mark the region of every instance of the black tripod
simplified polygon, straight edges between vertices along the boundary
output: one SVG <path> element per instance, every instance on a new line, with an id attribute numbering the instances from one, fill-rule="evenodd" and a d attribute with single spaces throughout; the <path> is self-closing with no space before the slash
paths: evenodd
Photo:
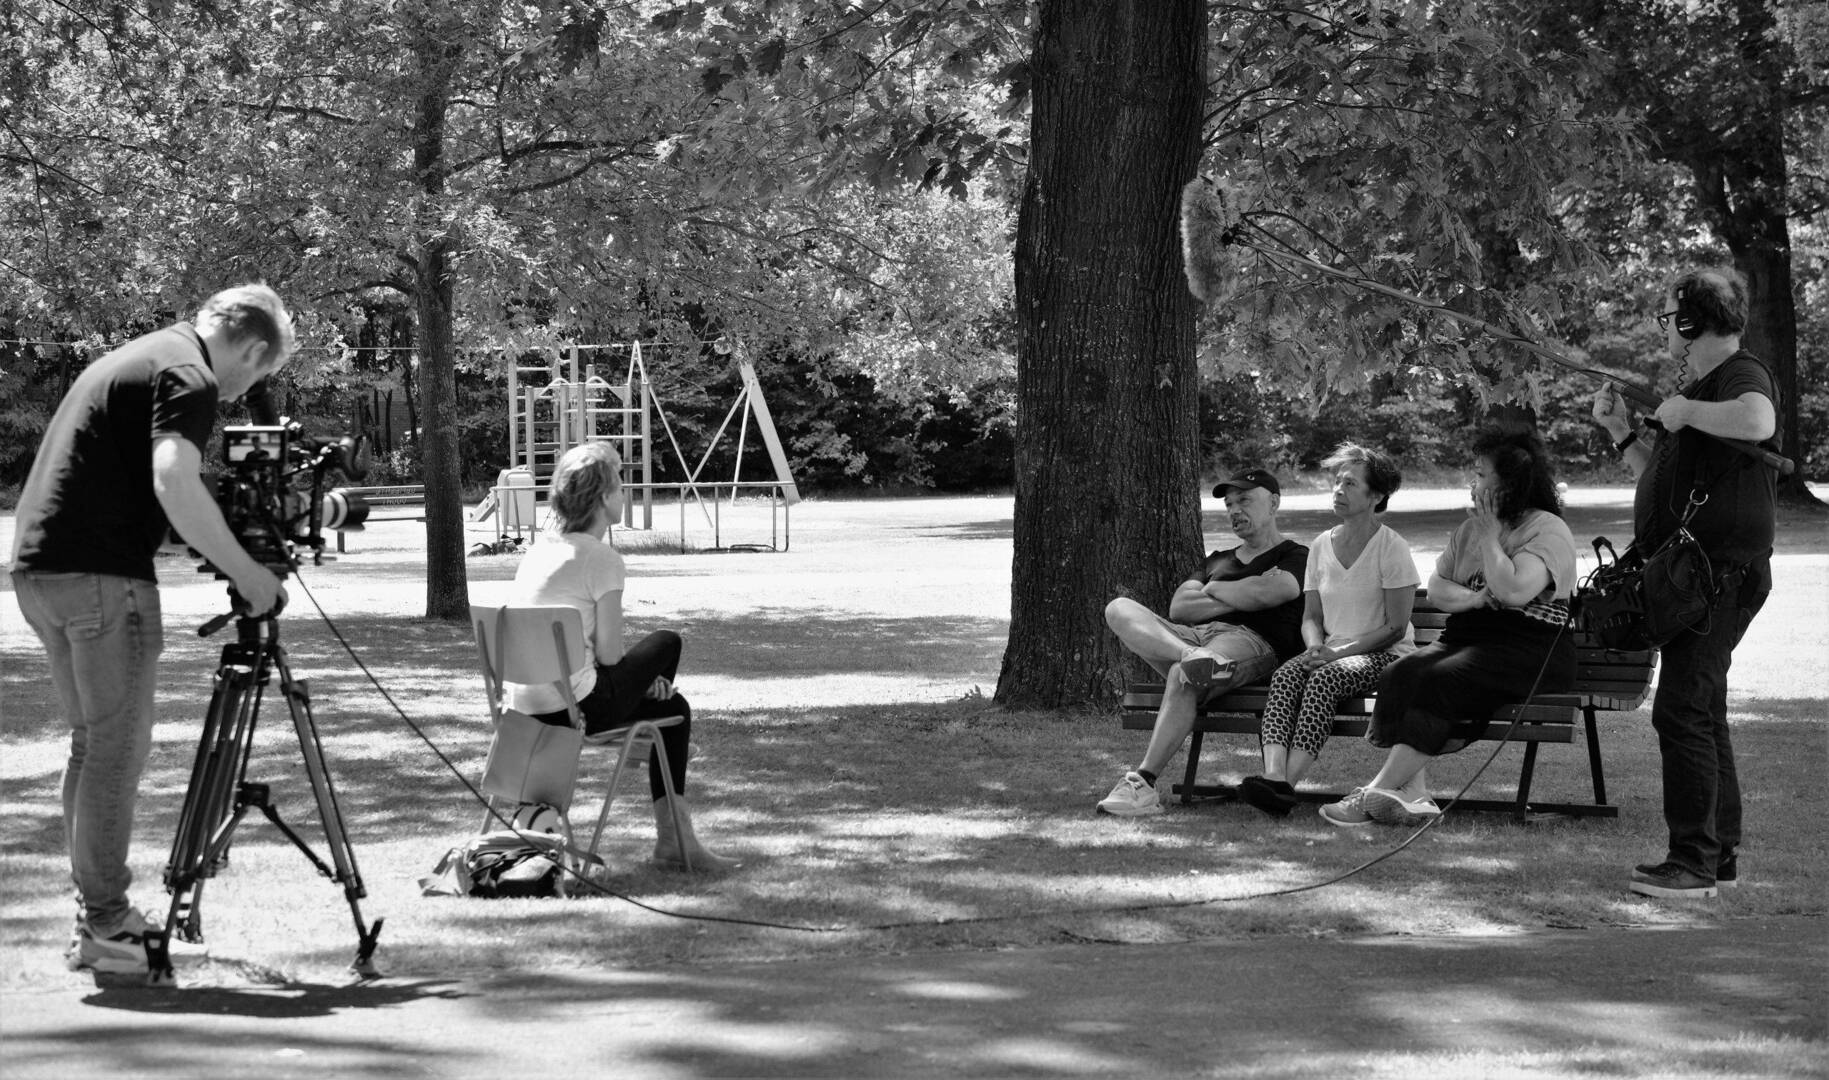
<path id="1" fill-rule="evenodd" d="M 298 848 L 321 874 L 341 884 L 355 923 L 359 946 L 351 969 L 364 978 L 378 977 L 372 959 L 383 920 L 366 925 L 358 903 L 366 894 L 347 835 L 311 710 L 308 683 L 294 678 L 278 636 L 277 611 L 260 617 L 222 615 L 198 630 L 206 637 L 233 619 L 237 626 L 237 640 L 223 649 L 179 825 L 163 881 L 173 898 L 166 931 L 187 942 L 202 942 L 201 903 L 204 882 L 226 864 L 233 833 L 249 810 L 258 810 Z M 275 669 L 298 736 L 301 755 L 330 850 L 331 866 L 317 856 L 270 802 L 270 785 L 247 781 L 246 774 L 262 697 Z M 172 979 L 167 937 L 148 938 L 149 965 L 154 982 Z"/>

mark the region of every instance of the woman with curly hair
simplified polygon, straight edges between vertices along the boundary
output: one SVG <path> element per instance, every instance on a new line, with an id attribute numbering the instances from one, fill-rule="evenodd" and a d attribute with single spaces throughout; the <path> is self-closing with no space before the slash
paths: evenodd
<path id="1" fill-rule="evenodd" d="M 1575 541 L 1564 521 L 1549 456 L 1535 431 L 1521 426 L 1493 426 L 1478 431 L 1473 442 L 1476 476 L 1471 488 L 1473 505 L 1439 557 L 1427 589 L 1432 604 L 1450 614 L 1437 641 L 1388 666 L 1381 677 L 1367 741 L 1390 752 L 1370 784 L 1319 810 L 1334 825 L 1413 824 L 1440 812 L 1422 783 L 1421 772 L 1432 757 L 1460 749 L 1466 742 L 1448 738 L 1457 721 L 1483 730 L 1496 708 L 1532 695 L 1569 689 L 1577 672 L 1574 642 L 1566 630 L 1577 574 Z"/>

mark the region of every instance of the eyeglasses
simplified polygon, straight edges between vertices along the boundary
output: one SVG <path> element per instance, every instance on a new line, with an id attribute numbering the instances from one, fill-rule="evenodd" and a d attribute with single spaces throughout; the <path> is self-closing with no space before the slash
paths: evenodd
<path id="1" fill-rule="evenodd" d="M 1668 329 L 1670 320 L 1678 315 L 1678 311 L 1674 310 L 1657 315 L 1656 319 L 1660 329 Z"/>

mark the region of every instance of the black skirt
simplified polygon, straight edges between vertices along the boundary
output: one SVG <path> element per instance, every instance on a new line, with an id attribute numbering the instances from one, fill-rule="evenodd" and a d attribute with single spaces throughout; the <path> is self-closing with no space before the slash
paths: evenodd
<path id="1" fill-rule="evenodd" d="M 1459 723 L 1471 725 L 1477 738 L 1483 735 L 1496 708 L 1525 701 L 1532 695 L 1568 690 L 1576 677 L 1576 652 L 1572 633 L 1513 610 L 1487 608 L 1450 615 L 1438 640 L 1392 663 L 1381 676 L 1367 740 L 1382 749 L 1404 744 L 1431 756 L 1461 749 L 1468 739 L 1449 739 L 1449 729 Z"/>

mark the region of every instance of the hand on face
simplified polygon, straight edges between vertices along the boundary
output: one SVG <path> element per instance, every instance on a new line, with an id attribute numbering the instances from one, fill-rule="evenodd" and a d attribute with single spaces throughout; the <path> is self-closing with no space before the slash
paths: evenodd
<path id="1" fill-rule="evenodd" d="M 1470 488 L 1472 504 L 1467 513 L 1477 522 L 1481 532 L 1488 534 L 1497 532 L 1501 523 L 1499 515 L 1499 496 L 1498 492 L 1477 481 Z"/>

